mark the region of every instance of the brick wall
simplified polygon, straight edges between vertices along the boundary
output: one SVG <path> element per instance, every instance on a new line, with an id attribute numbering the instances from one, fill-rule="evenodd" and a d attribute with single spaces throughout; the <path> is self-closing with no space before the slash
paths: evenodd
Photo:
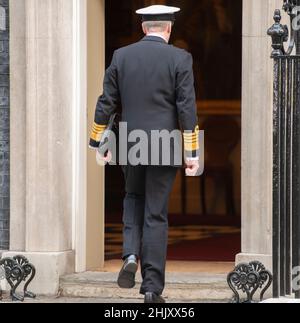
<path id="1" fill-rule="evenodd" d="M 9 21 L 8 6 L 9 0 L 0 0 L 0 250 L 5 250 L 9 249 Z"/>

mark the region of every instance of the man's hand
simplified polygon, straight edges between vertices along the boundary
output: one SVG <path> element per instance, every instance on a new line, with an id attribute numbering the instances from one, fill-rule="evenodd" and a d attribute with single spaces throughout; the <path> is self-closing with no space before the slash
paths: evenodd
<path id="1" fill-rule="evenodd" d="M 109 150 L 106 155 L 107 156 L 103 156 L 102 153 L 101 155 L 97 149 L 96 158 L 97 163 L 99 166 L 103 166 L 112 161 L 112 154 Z"/>
<path id="2" fill-rule="evenodd" d="M 197 174 L 199 170 L 200 167 L 199 160 L 198 158 L 194 159 L 191 159 L 187 158 L 186 161 L 186 176 L 193 177 L 197 176 Z"/>

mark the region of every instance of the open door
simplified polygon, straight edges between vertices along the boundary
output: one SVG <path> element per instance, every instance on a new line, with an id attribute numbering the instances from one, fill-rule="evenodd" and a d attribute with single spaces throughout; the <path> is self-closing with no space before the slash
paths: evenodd
<path id="1" fill-rule="evenodd" d="M 241 251 L 241 232 L 240 228 L 241 206 L 241 100 L 242 32 L 242 0 L 193 0 L 187 1 L 169 0 L 163 2 L 167 5 L 181 7 L 182 11 L 177 18 L 171 41 L 176 46 L 186 49 L 192 53 L 194 58 L 194 69 L 200 127 L 205 130 L 205 174 L 200 178 L 187 178 L 179 171 L 170 203 L 170 223 L 169 260 L 202 261 L 223 261 L 234 262 L 236 254 Z M 106 34 L 105 49 L 106 67 L 110 64 L 113 52 L 118 48 L 140 40 L 143 36 L 139 18 L 134 11 L 149 4 L 149 1 L 120 0 L 118 1 L 106 1 Z M 122 248 L 122 202 L 125 192 L 122 172 L 119 167 L 107 166 L 106 171 L 105 228 L 106 232 L 105 255 L 106 259 L 120 259 Z"/>

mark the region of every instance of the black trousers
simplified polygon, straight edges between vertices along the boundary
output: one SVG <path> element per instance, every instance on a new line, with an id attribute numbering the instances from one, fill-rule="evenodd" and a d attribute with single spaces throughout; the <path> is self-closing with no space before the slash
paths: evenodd
<path id="1" fill-rule="evenodd" d="M 168 241 L 168 206 L 169 198 L 178 168 L 173 167 L 145 166 L 125 166 L 124 170 L 126 186 L 126 196 L 124 202 L 124 213 L 123 217 L 124 229 L 124 236 L 123 257 L 125 258 L 130 255 L 135 255 L 140 258 L 143 281 L 140 293 L 152 292 L 161 295 L 165 286 L 165 274 L 166 260 Z"/>

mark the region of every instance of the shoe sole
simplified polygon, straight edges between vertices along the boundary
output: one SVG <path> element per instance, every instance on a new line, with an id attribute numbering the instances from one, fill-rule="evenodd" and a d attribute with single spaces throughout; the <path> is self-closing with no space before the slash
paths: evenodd
<path id="1" fill-rule="evenodd" d="M 144 303 L 151 304 L 164 304 L 167 302 L 164 300 L 158 301 L 158 300 L 156 301 L 154 300 L 152 295 L 150 295 L 146 294 L 145 296 Z"/>
<path id="2" fill-rule="evenodd" d="M 152 296 L 150 296 L 146 295 L 145 298 L 144 303 L 149 304 L 154 304 Z"/>
<path id="3" fill-rule="evenodd" d="M 130 289 L 134 288 L 136 283 L 135 281 L 135 277 L 138 269 L 138 265 L 134 263 L 129 263 L 123 268 L 118 278 L 118 286 L 123 289 Z"/>

